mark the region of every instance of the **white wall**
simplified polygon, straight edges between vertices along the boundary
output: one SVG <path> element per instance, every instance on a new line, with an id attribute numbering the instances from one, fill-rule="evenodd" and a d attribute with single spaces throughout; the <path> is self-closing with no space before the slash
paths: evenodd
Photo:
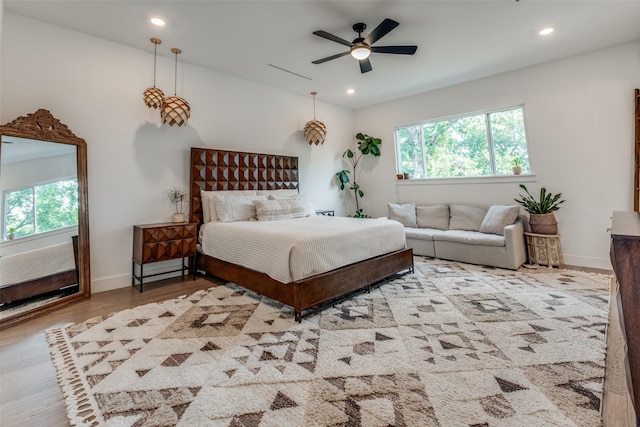
<path id="1" fill-rule="evenodd" d="M 188 190 L 189 168 L 189 148 L 195 146 L 299 156 L 301 192 L 312 194 L 315 208 L 335 209 L 337 214 L 344 213 L 333 179 L 333 172 L 342 168 L 341 155 L 353 138 L 353 111 L 317 101 L 316 117 L 327 125 L 328 133 L 324 146 L 309 146 L 303 139 L 302 130 L 306 122 L 314 118 L 312 97 L 302 97 L 199 67 L 188 64 L 188 46 L 180 46 L 184 53 L 179 58 L 177 93 L 191 104 L 192 114 L 187 125 L 182 127 L 162 125 L 158 110 L 149 109 L 143 104 L 142 92 L 153 83 L 153 46 L 146 52 L 5 12 L 2 30 L 0 120 L 3 124 L 40 108 L 46 108 L 88 144 L 89 198 L 92 290 L 96 292 L 130 285 L 132 242 L 132 224 L 170 221 L 171 211 L 164 191 L 177 185 Z M 174 59 L 159 56 L 157 86 L 173 96 L 174 78 Z"/>
<path id="2" fill-rule="evenodd" d="M 416 200 L 439 202 L 447 201 L 510 204 L 520 191 L 517 184 L 525 183 L 530 190 L 544 187 L 555 193 L 561 192 L 567 201 L 557 213 L 565 264 L 610 269 L 608 229 L 612 212 L 616 210 L 632 210 L 634 88 L 640 87 L 640 41 L 607 49 L 410 97 L 357 111 L 355 116 L 356 130 L 383 138 L 383 153 L 373 171 L 363 171 L 360 183 L 369 194 L 375 193 L 375 197 L 364 197 L 365 209 L 376 215 L 385 215 L 387 202 Z M 442 184 L 430 184 L 425 181 L 395 182 L 394 128 L 399 125 L 456 114 L 524 103 L 531 159 L 535 175 L 533 179 L 524 178 L 483 181 L 475 180 L 450 181 Z"/>

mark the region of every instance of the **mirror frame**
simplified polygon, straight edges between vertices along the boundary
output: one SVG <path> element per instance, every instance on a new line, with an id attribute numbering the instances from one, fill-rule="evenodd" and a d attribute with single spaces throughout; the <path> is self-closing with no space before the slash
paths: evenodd
<path id="1" fill-rule="evenodd" d="M 78 265 L 79 291 L 72 295 L 66 296 L 39 307 L 0 320 L 0 330 L 45 314 L 74 302 L 90 298 L 91 294 L 90 267 L 89 225 L 88 202 L 87 147 L 86 141 L 76 136 L 68 127 L 53 116 L 48 110 L 40 109 L 33 113 L 19 117 L 13 121 L 0 127 L 0 136 L 8 136 L 73 145 L 77 148 L 76 153 L 78 185 Z"/>

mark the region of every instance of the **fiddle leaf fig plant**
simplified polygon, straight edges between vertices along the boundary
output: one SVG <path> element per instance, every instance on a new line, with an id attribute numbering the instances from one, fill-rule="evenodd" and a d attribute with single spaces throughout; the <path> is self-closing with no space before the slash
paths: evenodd
<path id="1" fill-rule="evenodd" d="M 369 218 L 359 206 L 359 198 L 364 197 L 364 192 L 355 180 L 357 166 L 364 155 L 370 155 L 377 157 L 381 155 L 380 146 L 382 142 L 380 138 L 376 138 L 362 133 L 358 133 L 355 138 L 358 140 L 357 147 L 360 155 L 350 149 L 346 150 L 343 154 L 343 158 L 346 158 L 351 164 L 353 172 L 353 181 L 349 178 L 350 171 L 345 169 L 340 171 L 335 174 L 337 180 L 341 191 L 348 187 L 354 193 L 356 205 L 356 210 L 353 217 L 358 218 Z"/>

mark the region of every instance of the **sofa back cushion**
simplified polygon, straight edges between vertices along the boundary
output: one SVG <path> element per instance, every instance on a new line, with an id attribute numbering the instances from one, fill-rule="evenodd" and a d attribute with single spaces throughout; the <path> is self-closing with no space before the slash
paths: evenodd
<path id="1" fill-rule="evenodd" d="M 416 207 L 414 203 L 406 204 L 398 204 L 388 203 L 388 215 L 389 219 L 398 221 L 399 222 L 406 227 L 410 227 L 417 228 L 416 215 Z"/>
<path id="2" fill-rule="evenodd" d="M 504 235 L 504 227 L 513 224 L 517 219 L 520 209 L 519 205 L 491 205 L 488 210 L 480 226 L 479 231 L 483 233 L 495 234 L 500 235 Z"/>
<path id="3" fill-rule="evenodd" d="M 420 228 L 428 228 L 442 230 L 449 230 L 449 221 L 450 213 L 448 205 L 429 205 L 427 206 L 416 206 L 416 214 L 417 226 Z"/>
<path id="4" fill-rule="evenodd" d="M 450 216 L 449 229 L 454 230 L 458 230 L 479 231 L 481 225 L 487 212 L 487 208 L 478 206 L 458 204 L 452 204 L 449 206 L 450 210 Z"/>

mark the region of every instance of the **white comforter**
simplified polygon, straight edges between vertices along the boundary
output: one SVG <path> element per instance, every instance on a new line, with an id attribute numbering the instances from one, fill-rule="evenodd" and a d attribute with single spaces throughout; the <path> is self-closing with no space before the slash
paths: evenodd
<path id="1" fill-rule="evenodd" d="M 295 281 L 382 254 L 403 249 L 406 245 L 404 227 L 398 222 L 386 219 L 366 219 L 319 216 L 276 221 L 211 222 L 204 225 L 201 235 L 201 246 L 202 252 L 213 257 L 265 273 L 274 279 L 284 283 Z"/>
<path id="2" fill-rule="evenodd" d="M 58 244 L 13 255 L 0 257 L 0 287 L 4 287 L 10 285 L 74 269 L 76 268 L 72 241 Z"/>

